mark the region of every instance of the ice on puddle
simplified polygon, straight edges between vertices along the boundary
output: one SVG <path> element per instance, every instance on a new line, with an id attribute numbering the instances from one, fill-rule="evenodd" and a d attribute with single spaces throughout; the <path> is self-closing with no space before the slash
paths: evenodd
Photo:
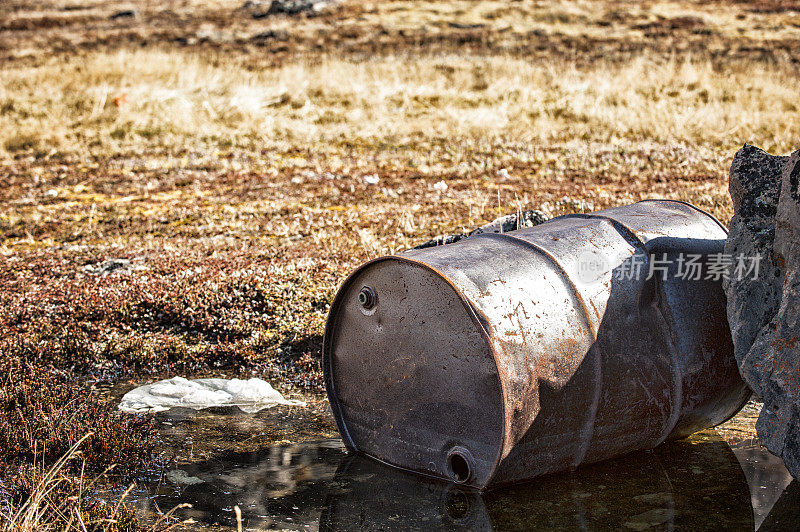
<path id="1" fill-rule="evenodd" d="M 118 409 L 130 413 L 160 412 L 176 407 L 190 408 L 199 410 L 214 407 L 238 406 L 243 412 L 252 413 L 278 405 L 306 405 L 301 401 L 286 399 L 268 383 L 262 379 L 254 378 L 248 380 L 215 378 L 188 380 L 182 377 L 173 378 L 142 386 L 127 393 L 122 399 Z"/>

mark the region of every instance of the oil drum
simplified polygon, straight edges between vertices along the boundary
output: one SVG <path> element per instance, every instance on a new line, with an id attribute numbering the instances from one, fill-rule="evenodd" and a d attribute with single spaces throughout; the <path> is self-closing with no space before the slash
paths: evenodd
<path id="1" fill-rule="evenodd" d="M 332 303 L 324 338 L 323 361 L 328 397 L 343 440 L 349 448 L 396 467 L 482 489 L 509 484 L 658 445 L 724 422 L 738 411 L 751 394 L 739 375 L 733 354 L 723 289 L 725 228 L 710 215 L 684 202 L 651 200 L 592 213 L 562 216 L 534 227 L 503 233 L 482 233 L 451 244 L 396 254 L 367 262 L 345 280 Z"/>

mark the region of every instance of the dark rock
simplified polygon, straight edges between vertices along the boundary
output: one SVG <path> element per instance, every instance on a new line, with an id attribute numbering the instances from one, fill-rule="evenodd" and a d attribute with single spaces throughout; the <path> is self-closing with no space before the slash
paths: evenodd
<path id="1" fill-rule="evenodd" d="M 527 210 L 516 213 L 500 217 L 490 223 L 475 229 L 469 233 L 465 233 L 453 235 L 440 235 L 428 241 L 411 249 L 420 249 L 453 243 L 473 235 L 483 233 L 503 233 L 532 226 L 538 225 L 548 220 L 549 216 L 538 210 Z"/>
<path id="2" fill-rule="evenodd" d="M 93 264 L 88 264 L 84 266 L 84 271 L 91 274 L 103 276 L 112 274 L 116 275 L 121 274 L 128 274 L 147 270 L 147 267 L 140 263 L 135 263 L 128 259 L 116 258 Z"/>
<path id="3" fill-rule="evenodd" d="M 472 231 L 470 235 L 482 233 L 503 233 L 515 230 L 538 225 L 550 219 L 548 215 L 541 211 L 537 210 L 526 210 L 504 216 L 496 219 L 490 223 Z"/>
<path id="4" fill-rule="evenodd" d="M 109 18 L 111 20 L 115 20 L 132 18 L 136 18 L 138 14 L 137 10 L 133 9 L 125 10 L 118 11 L 112 14 Z"/>
<path id="5" fill-rule="evenodd" d="M 447 235 L 441 235 L 427 241 L 411 249 L 421 249 L 443 245 L 454 243 L 467 237 L 469 235 L 465 234 Z"/>
<path id="6" fill-rule="evenodd" d="M 774 454 L 783 458 L 785 464 L 795 478 L 800 478 L 800 189 L 800 150 L 789 158 L 772 156 L 747 144 L 735 156 L 730 175 L 730 190 L 734 203 L 735 213 L 725 251 L 735 259 L 740 255 L 761 257 L 758 275 L 739 276 L 734 273 L 725 285 L 728 302 L 728 316 L 733 337 L 736 358 L 743 378 L 764 403 L 756 428 L 761 441 Z"/>
<path id="7" fill-rule="evenodd" d="M 762 532 L 796 530 L 800 520 L 800 482 L 795 480 L 789 484 L 781 496 L 771 509 L 768 515 L 758 530 Z"/>
<path id="8" fill-rule="evenodd" d="M 275 29 L 261 32 L 251 37 L 251 41 L 259 42 L 276 40 L 277 41 L 289 41 L 289 33 L 284 30 L 273 30 Z"/>
<path id="9" fill-rule="evenodd" d="M 776 260 L 785 267 L 785 274 L 782 279 L 782 297 L 776 318 L 754 344 L 751 354 L 758 353 L 763 360 L 748 359 L 748 368 L 752 374 L 758 376 L 765 404 L 757 425 L 760 436 L 767 448 L 782 457 L 787 467 L 795 478 L 800 478 L 800 191 L 798 187 L 800 179 L 800 151 L 795 151 L 783 169 L 781 196 L 778 205 L 774 251 Z"/>
<path id="10" fill-rule="evenodd" d="M 310 11 L 321 11 L 336 4 L 336 0 L 273 0 L 269 10 L 272 13 L 295 14 Z"/>
<path id="11" fill-rule="evenodd" d="M 773 156 L 753 146 L 746 145 L 735 154 L 730 172 L 729 189 L 733 201 L 735 214 L 731 222 L 725 253 L 732 256 L 761 257 L 760 273 L 757 278 L 732 279 L 725 284 L 728 297 L 727 309 L 737 360 L 741 361 L 750 349 L 759 331 L 775 316 L 780 302 L 783 272 L 781 267 L 775 260 L 772 253 L 775 233 L 775 219 L 781 188 L 781 171 L 788 158 Z"/>
<path id="12" fill-rule="evenodd" d="M 305 12 L 313 13 L 322 11 L 337 4 L 339 0 L 273 0 L 269 3 L 269 7 L 265 9 L 267 2 L 263 2 L 258 0 L 249 0 L 242 6 L 251 12 L 252 17 L 258 19 L 267 17 L 276 14 L 284 14 L 293 15 Z"/>
<path id="13" fill-rule="evenodd" d="M 486 27 L 486 24 L 482 23 L 465 23 L 449 22 L 448 24 L 451 28 L 469 30 L 474 29 L 481 29 Z"/>

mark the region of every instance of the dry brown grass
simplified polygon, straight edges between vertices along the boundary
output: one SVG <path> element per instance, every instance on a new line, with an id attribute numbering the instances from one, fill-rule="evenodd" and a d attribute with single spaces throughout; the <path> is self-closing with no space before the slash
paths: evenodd
<path id="1" fill-rule="evenodd" d="M 598 209 L 654 196 L 690 200 L 726 221 L 731 214 L 724 176 L 732 153 L 743 141 L 786 153 L 800 137 L 796 115 L 800 84 L 791 50 L 797 49 L 797 15 L 779 2 L 721 4 L 713 2 L 480 2 L 345 2 L 341 8 L 313 17 L 255 19 L 235 1 L 181 2 L 5 3 L 0 12 L 6 31 L 0 42 L 5 58 L 0 93 L 1 240 L 7 335 L 53 346 L 75 331 L 88 368 L 109 363 L 128 370 L 202 367 L 202 360 L 222 367 L 242 367 L 253 361 L 301 361 L 301 373 L 314 368 L 326 305 L 339 279 L 360 260 L 406 248 L 437 233 L 463 231 L 513 209 L 540 208 L 554 215 Z M 98 263 L 112 258 L 130 258 L 133 266 L 107 277 L 91 272 Z M 108 20 L 113 11 L 134 5 L 140 12 L 135 19 Z M 20 327 L 20 315 L 36 316 L 40 328 Z"/>
<path id="2" fill-rule="evenodd" d="M 115 501 L 102 500 L 96 496 L 96 488 L 105 482 L 105 476 L 114 466 L 94 477 L 87 475 L 79 464 L 80 475 L 70 474 L 68 470 L 75 469 L 74 463 L 82 463 L 82 445 L 94 435 L 88 434 L 73 444 L 60 458 L 50 465 L 43 461 L 21 469 L 12 484 L 26 495 L 4 512 L 0 510 L 0 532 L 90 532 L 169 532 L 183 523 L 174 516 L 175 511 L 191 505 L 180 505 L 154 518 L 150 524 L 146 525 L 138 520 L 135 512 L 125 500 L 133 486 L 128 489 Z"/>
<path id="3" fill-rule="evenodd" d="M 0 58 L 41 60 L 57 53 L 160 45 L 197 51 L 224 50 L 230 62 L 262 66 L 333 52 L 351 55 L 396 54 L 398 50 L 414 53 L 500 53 L 539 58 L 568 57 L 589 63 L 601 58 L 625 59 L 648 50 L 667 55 L 707 55 L 723 63 L 732 59 L 791 61 L 800 40 L 800 16 L 792 0 L 754 0 L 748 1 L 696 0 L 632 2 L 625 0 L 514 0 L 429 1 L 421 0 L 363 2 L 359 0 L 344 0 L 341 7 L 316 16 L 252 18 L 253 10 L 243 9 L 241 0 L 190 1 L 182 0 L 83 0 L 31 2 L 12 0 L 0 4 L 0 8 Z M 139 11 L 136 18 L 109 19 L 114 12 L 133 7 Z"/>
<path id="4" fill-rule="evenodd" d="M 257 72 L 229 68 L 218 56 L 210 59 L 176 51 L 149 50 L 91 54 L 77 59 L 53 60 L 35 67 L 6 68 L 0 86 L 0 144 L 8 155 L 27 150 L 101 154 L 167 148 L 171 150 L 240 147 L 248 150 L 311 146 L 325 153 L 343 144 L 394 145 L 435 142 L 457 145 L 491 143 L 499 139 L 542 145 L 581 141 L 614 145 L 620 141 L 668 144 L 682 143 L 731 150 L 747 141 L 771 150 L 786 152 L 800 136 L 800 121 L 795 120 L 800 103 L 800 77 L 794 65 L 734 64 L 722 72 L 704 59 L 662 59 L 646 54 L 626 63 L 600 62 L 586 68 L 561 59 L 545 63 L 504 56 L 383 57 L 361 61 L 327 57 L 313 63 L 303 61 Z"/>

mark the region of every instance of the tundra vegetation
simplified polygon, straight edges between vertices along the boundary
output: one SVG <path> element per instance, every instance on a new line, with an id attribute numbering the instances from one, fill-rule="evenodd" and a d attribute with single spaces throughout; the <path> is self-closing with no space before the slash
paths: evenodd
<path id="1" fill-rule="evenodd" d="M 0 511 L 9 529 L 61 528 L 132 529 L 142 526 L 123 505 L 103 504 L 83 496 L 88 481 L 114 463 L 121 478 L 156 457 L 157 438 L 149 419 L 122 415 L 95 390 L 124 378 L 218 371 L 267 377 L 286 391 L 320 392 L 320 346 L 326 312 L 337 283 L 360 261 L 409 247 L 441 233 L 461 233 L 513 210 L 535 208 L 553 215 L 594 210 L 652 197 L 687 200 L 728 222 L 732 214 L 726 175 L 733 154 L 745 141 L 784 154 L 800 140 L 800 12 L 792 0 L 569 1 L 346 1 L 317 13 L 263 16 L 238 0 L 44 0 L 6 0 L 0 4 L 0 499 Z"/>

